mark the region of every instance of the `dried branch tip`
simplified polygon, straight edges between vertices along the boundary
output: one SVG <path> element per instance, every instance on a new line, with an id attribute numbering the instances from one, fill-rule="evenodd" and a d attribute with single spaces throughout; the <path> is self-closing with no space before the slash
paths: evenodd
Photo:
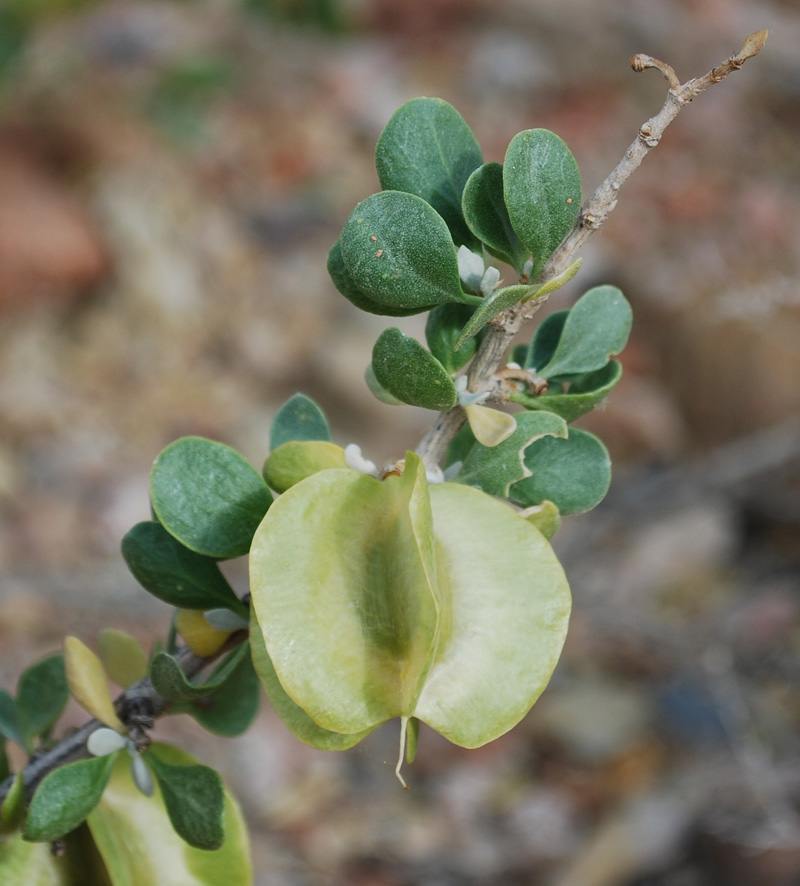
<path id="1" fill-rule="evenodd" d="M 760 30 L 749 35 L 746 39 L 739 53 L 730 60 L 741 63 L 757 55 L 766 43 L 769 34 L 769 30 Z"/>
<path id="2" fill-rule="evenodd" d="M 681 85 L 679 80 L 673 68 L 669 65 L 657 59 L 643 53 L 638 53 L 631 58 L 630 63 L 634 71 L 641 72 L 649 68 L 654 68 L 660 71 L 668 82 L 671 89 L 678 90 Z"/>

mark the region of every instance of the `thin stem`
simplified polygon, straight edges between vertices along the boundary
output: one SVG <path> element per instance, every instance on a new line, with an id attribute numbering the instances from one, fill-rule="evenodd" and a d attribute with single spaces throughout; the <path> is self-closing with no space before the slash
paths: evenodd
<path id="1" fill-rule="evenodd" d="M 683 108 L 709 86 L 722 80 L 760 52 L 768 36 L 768 31 L 757 31 L 746 39 L 740 52 L 699 78 L 692 79 L 681 85 L 672 67 L 652 57 L 640 54 L 630 60 L 635 71 L 653 68 L 662 72 L 670 87 L 661 110 L 641 126 L 636 138 L 628 148 L 618 164 L 585 202 L 574 226 L 547 262 L 536 282 L 543 285 L 567 271 L 588 238 L 599 229 L 616 206 L 620 188 L 640 165 L 647 154 L 658 145 L 665 130 Z M 501 363 L 512 341 L 524 322 L 530 319 L 546 300 L 547 296 L 524 305 L 516 305 L 494 319 L 469 368 L 467 389 L 471 391 L 485 390 Z M 439 418 L 417 447 L 417 452 L 428 465 L 441 464 L 449 445 L 464 423 L 463 410 L 457 407 Z"/>

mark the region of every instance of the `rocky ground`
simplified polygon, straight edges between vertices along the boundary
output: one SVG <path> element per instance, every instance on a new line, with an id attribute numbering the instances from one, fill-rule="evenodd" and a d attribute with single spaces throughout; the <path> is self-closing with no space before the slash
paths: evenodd
<path id="1" fill-rule="evenodd" d="M 338 442 L 358 441 L 368 457 L 381 462 L 416 444 L 433 414 L 381 405 L 367 392 L 362 373 L 385 319 L 359 313 L 336 293 L 325 272 L 326 253 L 353 204 L 377 188 L 371 154 L 380 129 L 398 105 L 414 95 L 439 95 L 459 107 L 493 161 L 518 129 L 543 125 L 565 138 L 580 163 L 588 194 L 663 101 L 665 83 L 656 72 L 632 73 L 627 58 L 639 50 L 669 60 L 684 81 L 735 53 L 748 32 L 771 28 L 763 55 L 688 107 L 622 193 L 619 208 L 585 253 L 584 269 L 556 307 L 597 281 L 620 284 L 635 308 L 635 332 L 624 356 L 626 376 L 607 407 L 582 422 L 605 439 L 616 461 L 613 493 L 594 513 L 568 520 L 555 540 L 572 581 L 576 609 L 567 649 L 550 688 L 520 728 L 480 751 L 461 751 L 425 730 L 406 793 L 393 780 L 397 730 L 391 725 L 348 753 L 315 753 L 296 742 L 264 706 L 255 729 L 237 741 L 209 738 L 181 716 L 157 728 L 224 773 L 251 822 L 259 886 L 486 886 L 797 886 L 800 874 L 800 227 L 800 12 L 793 0 L 614 0 L 399 0 L 53 3 L 32 4 L 13 41 L 0 39 L 0 609 L 0 685 L 12 687 L 20 670 L 73 632 L 89 643 L 101 626 L 123 627 L 147 643 L 164 633 L 169 610 L 137 588 L 117 553 L 121 535 L 148 514 L 147 474 L 154 455 L 175 437 L 193 432 L 229 442 L 260 465 L 275 411 L 297 389 L 315 397 L 328 412 Z M 419 335 L 419 317 L 396 324 Z"/>

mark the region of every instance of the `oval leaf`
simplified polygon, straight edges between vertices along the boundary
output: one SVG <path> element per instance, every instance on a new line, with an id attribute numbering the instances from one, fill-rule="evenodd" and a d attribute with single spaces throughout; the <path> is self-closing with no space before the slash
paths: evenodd
<path id="1" fill-rule="evenodd" d="M 559 390 L 560 386 L 551 389 L 547 394 L 537 397 L 527 391 L 513 392 L 508 396 L 510 400 L 529 409 L 545 410 L 559 415 L 570 423 L 593 409 L 606 398 L 622 376 L 622 366 L 618 360 L 611 360 L 605 368 L 576 378 L 570 385 L 566 393 Z"/>
<path id="2" fill-rule="evenodd" d="M 94 717 L 113 729 L 122 732 L 127 731 L 115 712 L 106 675 L 100 659 L 76 637 L 67 636 L 64 641 L 64 660 L 66 671 L 66 677 L 70 692 L 79 705 Z"/>
<path id="3" fill-rule="evenodd" d="M 221 848 L 211 852 L 189 846 L 173 830 L 162 798 L 158 792 L 151 798 L 143 796 L 132 781 L 130 759 L 122 754 L 115 766 L 103 797 L 88 819 L 89 828 L 111 876 L 114 886 L 177 886 L 181 884 L 196 886 L 252 886 L 252 875 L 247 830 L 239 807 L 228 790 L 224 792 L 223 824 L 225 840 Z M 186 753 L 168 745 L 154 744 L 146 757 L 157 754 L 160 760 L 170 764 L 191 765 L 197 762 Z"/>
<path id="4" fill-rule="evenodd" d="M 417 696 L 435 645 L 438 619 L 433 580 L 433 537 L 424 466 L 415 453 L 407 453 L 403 476 L 389 476 L 383 482 L 350 470 L 322 471 L 282 495 L 257 531 L 250 559 L 252 602 L 274 668 L 285 693 L 325 730 L 349 734 L 368 730 L 391 718 L 408 714 Z"/>
<path id="5" fill-rule="evenodd" d="M 162 759 L 157 746 L 153 746 L 146 755 L 147 761 L 153 772 L 159 785 L 166 810 L 176 833 L 192 847 L 207 850 L 216 850 L 222 846 L 224 839 L 223 817 L 224 805 L 224 791 L 220 777 L 213 769 L 199 764 L 175 765 Z"/>
<path id="6" fill-rule="evenodd" d="M 552 132 L 542 129 L 533 129 L 518 133 L 509 144 L 503 168 L 505 202 L 513 228 L 527 252 L 533 256 L 534 264 L 530 278 L 535 280 L 547 260 L 574 225 L 580 211 L 581 199 L 581 177 L 576 161 L 564 142 Z"/>
<path id="7" fill-rule="evenodd" d="M 543 438 L 534 442 L 525 451 L 525 465 L 531 475 L 511 486 L 509 497 L 514 503 L 526 508 L 548 500 L 554 503 L 562 515 L 582 513 L 594 507 L 602 500 L 609 488 L 611 476 L 611 461 L 607 450 L 600 440 L 590 433 L 571 427 L 567 439 Z"/>
<path id="8" fill-rule="evenodd" d="M 190 550 L 156 521 L 145 521 L 134 526 L 124 537 L 122 543 L 122 554 L 132 574 L 145 589 L 158 598 L 174 606 L 186 608 L 210 608 L 221 605 L 242 609 L 241 604 L 214 560 Z"/>
<path id="9" fill-rule="evenodd" d="M 474 311 L 474 307 L 458 304 L 444 304 L 436 307 L 429 313 L 425 329 L 426 342 L 431 353 L 444 367 L 448 373 L 455 373 L 469 361 L 477 350 L 479 339 L 475 337 L 467 338 L 456 352 L 455 345 L 463 328 L 469 321 Z"/>
<path id="10" fill-rule="evenodd" d="M 406 336 L 398 329 L 393 327 L 383 332 L 373 348 L 372 367 L 378 383 L 393 396 L 405 403 L 444 412 L 457 404 L 457 394 L 453 380 L 439 361 L 416 340 Z"/>
<path id="11" fill-rule="evenodd" d="M 379 401 L 388 405 L 402 405 L 403 402 L 391 394 L 382 387 L 375 376 L 374 369 L 370 363 L 365 370 L 365 381 L 370 391 Z"/>
<path id="12" fill-rule="evenodd" d="M 465 186 L 462 199 L 462 207 L 466 222 L 472 232 L 486 247 L 490 254 L 511 264 L 520 274 L 529 255 L 521 243 L 511 224 L 504 198 L 503 185 L 503 166 L 498 163 L 488 163 L 474 170 Z"/>
<path id="13" fill-rule="evenodd" d="M 493 319 L 501 313 L 519 302 L 527 295 L 536 291 L 536 287 L 532 287 L 528 285 L 519 284 L 495 290 L 488 298 L 484 299 L 462 330 L 454 345 L 454 349 L 458 351 L 466 341 L 475 336 Z"/>
<path id="14" fill-rule="evenodd" d="M 516 419 L 511 415 L 492 408 L 476 404 L 464 406 L 469 425 L 477 442 L 486 447 L 495 447 L 507 439 L 513 434 L 517 427 Z"/>
<path id="15" fill-rule="evenodd" d="M 345 453 L 343 448 L 330 442 L 318 441 L 297 442 L 293 441 L 283 444 L 273 451 L 264 463 L 263 474 L 268 485 L 277 492 L 282 493 L 305 478 L 322 470 L 335 467 L 346 468 Z"/>
<path id="16" fill-rule="evenodd" d="M 413 99 L 399 108 L 389 121 L 380 136 L 376 148 L 376 166 L 382 189 L 413 193 L 431 205 L 446 222 L 456 245 L 478 245 L 466 224 L 462 213 L 462 191 L 472 171 L 482 163 L 481 149 L 469 127 L 457 110 L 441 99 L 423 97 Z"/>
<path id="17" fill-rule="evenodd" d="M 430 487 L 436 544 L 437 573 L 442 595 L 441 607 L 449 616 L 413 714 L 462 747 L 479 747 L 507 732 L 524 717 L 549 681 L 565 640 L 571 604 L 569 588 L 561 565 L 541 534 L 504 504 L 476 490 L 446 482 Z"/>
<path id="18" fill-rule="evenodd" d="M 291 441 L 331 441 L 330 427 L 324 412 L 312 399 L 301 393 L 297 393 L 281 406 L 276 415 L 271 428 L 270 437 L 270 451 L 274 450 L 284 443 Z"/>
<path id="19" fill-rule="evenodd" d="M 114 629 L 102 629 L 98 636 L 98 649 L 105 672 L 112 681 L 122 688 L 128 688 L 142 679 L 147 675 L 147 658 L 141 646 L 135 638 L 125 632 Z"/>
<path id="20" fill-rule="evenodd" d="M 18 686 L 16 704 L 16 722 L 25 747 L 31 750 L 33 738 L 48 732 L 61 714 L 69 698 L 69 688 L 66 681 L 64 658 L 60 653 L 48 657 L 30 667 L 21 675 Z"/>
<path id="21" fill-rule="evenodd" d="M 38 786 L 32 798 L 23 832 L 25 839 L 33 841 L 51 841 L 59 838 L 76 828 L 99 802 L 110 776 L 116 757 L 111 756 L 95 757 L 62 766 L 48 774 Z"/>
<path id="22" fill-rule="evenodd" d="M 190 707 L 189 713 L 208 731 L 224 737 L 234 737 L 242 734 L 250 727 L 258 712 L 260 699 L 259 680 L 254 670 L 248 643 L 241 646 L 244 654 L 228 672 L 222 673 L 227 661 L 212 673 L 209 683 L 221 682 L 219 686 L 210 697 L 199 700 Z"/>
<path id="23" fill-rule="evenodd" d="M 233 558 L 247 554 L 255 530 L 271 503 L 272 498 L 262 478 L 244 458 L 229 446 L 199 437 L 183 437 L 164 449 L 155 460 L 150 479 L 152 505 L 156 516 L 169 533 L 190 549 L 198 553 L 219 559 Z"/>
<path id="24" fill-rule="evenodd" d="M 182 609 L 175 615 L 175 628 L 189 648 L 197 655 L 203 657 L 214 655 L 224 644 L 229 637 L 231 632 L 218 630 L 209 625 L 201 610 Z"/>
<path id="25" fill-rule="evenodd" d="M 368 198 L 356 206 L 345 224 L 340 240 L 344 263 L 356 287 L 373 301 L 396 308 L 426 310 L 440 303 L 451 302 L 478 303 L 479 299 L 462 292 L 455 248 L 447 226 L 441 216 L 427 203 L 416 195 L 395 191 L 384 191 Z"/>
<path id="26" fill-rule="evenodd" d="M 522 459 L 532 441 L 547 436 L 567 437 L 567 425 L 563 419 L 551 413 L 536 412 L 516 415 L 517 429 L 512 435 L 498 445 L 489 448 L 477 442 L 471 448 L 455 478 L 457 482 L 476 487 L 491 495 L 507 497 L 512 484 L 528 474 L 528 470 Z"/>
<path id="27" fill-rule="evenodd" d="M 588 290 L 569 311 L 552 358 L 538 370 L 546 379 L 595 371 L 605 367 L 611 355 L 619 353 L 626 344 L 632 324 L 631 306 L 617 287 L 605 285 Z"/>

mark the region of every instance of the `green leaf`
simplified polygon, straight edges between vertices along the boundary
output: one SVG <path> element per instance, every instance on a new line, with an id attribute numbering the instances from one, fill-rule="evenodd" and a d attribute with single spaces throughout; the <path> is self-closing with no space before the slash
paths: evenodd
<path id="1" fill-rule="evenodd" d="M 24 773 L 21 769 L 16 774 L 12 785 L 0 806 L 0 835 L 11 833 L 19 827 L 25 815 L 26 801 L 24 779 Z"/>
<path id="2" fill-rule="evenodd" d="M 17 689 L 16 712 L 17 725 L 25 747 L 30 751 L 33 746 L 33 738 L 45 734 L 51 729 L 63 710 L 69 698 L 69 690 L 66 680 L 63 655 L 55 653 L 30 667 L 21 675 Z"/>
<path id="3" fill-rule="evenodd" d="M 571 604 L 569 589 L 562 567 L 544 537 L 508 506 L 474 489 L 447 482 L 429 487 L 436 544 L 436 562 L 441 598 L 439 606 L 446 615 L 433 661 L 412 714 L 462 747 L 477 747 L 500 736 L 517 724 L 527 713 L 546 686 L 559 657 L 566 634 Z"/>
<path id="4" fill-rule="evenodd" d="M 535 280 L 545 263 L 573 226 L 579 214 L 581 201 L 581 177 L 576 161 L 564 142 L 552 132 L 542 129 L 533 129 L 518 133 L 509 144 L 503 168 L 505 202 L 513 228 L 524 247 L 534 257 L 534 266 L 529 279 Z"/>
<path id="5" fill-rule="evenodd" d="M 594 508 L 605 495 L 610 485 L 611 473 L 611 464 L 608 452 L 600 440 L 590 433 L 571 427 L 567 439 L 544 438 L 533 443 L 525 450 L 525 465 L 531 475 L 511 486 L 509 498 L 521 507 L 529 507 L 549 500 L 555 504 L 562 515 L 578 514 Z"/>
<path id="6" fill-rule="evenodd" d="M 203 609 L 224 606 L 240 611 L 243 607 L 214 560 L 191 550 L 170 534 L 159 522 L 145 521 L 134 526 L 124 537 L 122 543 L 122 554 L 132 574 L 145 589 L 162 601 L 181 608 Z"/>
<path id="7" fill-rule="evenodd" d="M 374 370 L 371 363 L 365 370 L 365 381 L 372 394 L 381 402 L 391 406 L 403 405 L 403 402 L 391 394 L 382 387 L 375 376 Z"/>
<path id="8" fill-rule="evenodd" d="M 405 403 L 444 412 L 457 404 L 457 394 L 453 380 L 439 361 L 416 340 L 406 336 L 398 329 L 394 327 L 383 332 L 374 346 L 372 356 L 372 367 L 378 383 L 393 396 Z"/>
<path id="9" fill-rule="evenodd" d="M 519 284 L 495 290 L 488 298 L 484 299 L 462 330 L 454 345 L 456 351 L 460 350 L 464 343 L 475 336 L 493 319 L 501 313 L 519 302 L 527 295 L 536 291 L 537 287 Z"/>
<path id="10" fill-rule="evenodd" d="M 254 670 L 248 644 L 244 643 L 241 647 L 243 655 L 223 678 L 221 674 L 222 666 L 213 672 L 209 682 L 221 681 L 219 688 L 209 697 L 197 700 L 191 707 L 190 712 L 203 727 L 210 732 L 225 737 L 234 737 L 245 733 L 258 713 L 260 699 L 259 680 Z"/>
<path id="11" fill-rule="evenodd" d="M 590 372 L 601 369 L 608 363 L 611 355 L 619 353 L 626 344 L 632 324 L 632 313 L 630 305 L 618 288 L 608 285 L 595 287 L 586 292 L 570 310 L 554 352 L 550 360 L 538 370 L 547 379 L 568 375 Z"/>
<path id="12" fill-rule="evenodd" d="M 252 622 L 250 640 L 254 667 L 272 707 L 286 727 L 295 737 L 314 748 L 321 750 L 344 750 L 353 746 L 373 731 L 374 726 L 357 733 L 347 734 L 330 731 L 320 726 L 295 702 L 288 696 L 278 678 L 266 648 L 262 632 L 254 615 Z"/>
<path id="13" fill-rule="evenodd" d="M 142 679 L 147 675 L 147 658 L 141 646 L 135 638 L 123 631 L 108 628 L 101 630 L 98 635 L 98 648 L 100 657 L 107 675 L 114 683 L 123 688 L 128 688 Z"/>
<path id="14" fill-rule="evenodd" d="M 487 163 L 473 171 L 464 188 L 462 206 L 466 223 L 479 240 L 483 242 L 490 254 L 511 264 L 520 274 L 529 255 L 521 243 L 511 224 L 504 198 L 503 186 L 503 166 L 498 163 Z"/>
<path id="15" fill-rule="evenodd" d="M 481 149 L 469 127 L 456 109 L 441 99 L 423 97 L 410 100 L 396 111 L 382 132 L 376 147 L 376 166 L 382 189 L 407 192 L 418 196 L 431 205 L 446 222 L 456 245 L 476 246 L 476 240 L 465 223 L 461 208 L 464 186 L 473 170 L 482 164 Z"/>
<path id="16" fill-rule="evenodd" d="M 323 411 L 313 400 L 301 393 L 297 393 L 282 405 L 276 415 L 271 428 L 270 441 L 270 451 L 274 450 L 284 443 L 291 441 L 331 441 L 330 427 Z"/>
<path id="17" fill-rule="evenodd" d="M 444 304 L 436 307 L 429 313 L 425 329 L 426 342 L 431 353 L 443 366 L 448 373 L 455 373 L 470 360 L 477 350 L 479 338 L 473 337 L 466 339 L 456 353 L 455 344 L 463 328 L 469 321 L 474 311 L 471 306 L 456 304 Z"/>
<path id="18" fill-rule="evenodd" d="M 448 449 L 444 467 L 448 468 L 458 462 L 463 462 L 475 444 L 476 440 L 471 428 L 467 422 L 461 429 L 453 440 Z"/>
<path id="19" fill-rule="evenodd" d="M 283 493 L 289 488 L 307 477 L 321 470 L 334 467 L 346 467 L 344 448 L 327 441 L 290 441 L 280 446 L 271 453 L 264 463 L 263 476 L 270 487 L 279 493 Z"/>
<path id="20" fill-rule="evenodd" d="M 476 487 L 490 495 L 507 497 L 512 484 L 528 474 L 523 461 L 524 454 L 532 442 L 547 436 L 567 437 L 567 425 L 563 419 L 551 413 L 543 412 L 532 412 L 516 415 L 517 429 L 511 436 L 497 446 L 487 447 L 477 443 L 472 447 L 455 479 L 459 483 Z"/>
<path id="21" fill-rule="evenodd" d="M 192 847 L 207 850 L 216 850 L 222 846 L 224 839 L 223 819 L 224 805 L 224 790 L 220 777 L 213 769 L 199 764 L 175 765 L 163 759 L 158 746 L 153 746 L 146 754 L 146 758 L 158 782 L 165 807 L 176 833 Z"/>
<path id="22" fill-rule="evenodd" d="M 341 247 L 341 241 L 337 240 L 329 253 L 327 265 L 328 272 L 337 290 L 343 295 L 356 307 L 366 312 L 388 316 L 407 316 L 419 313 L 428 309 L 428 306 L 413 308 L 394 307 L 377 302 L 370 298 L 359 289 L 345 265 Z"/>
<path id="23" fill-rule="evenodd" d="M 610 392 L 622 377 L 622 367 L 618 360 L 612 360 L 602 369 L 576 377 L 570 384 L 569 389 L 565 394 L 558 384 L 545 395 L 537 397 L 527 391 L 512 392 L 509 396 L 510 400 L 529 409 L 545 410 L 559 415 L 570 423 L 595 408 Z"/>
<path id="24" fill-rule="evenodd" d="M 388 476 L 383 482 L 351 470 L 325 470 L 291 489 L 278 499 L 256 534 L 250 559 L 252 604 L 278 679 L 287 695 L 325 730 L 348 734 L 369 730 L 391 718 L 410 714 L 435 648 L 438 622 L 433 573 L 433 534 L 424 465 L 414 453 L 408 452 L 403 476 Z"/>
<path id="25" fill-rule="evenodd" d="M 520 364 L 524 369 L 532 369 L 538 373 L 538 367 L 543 367 L 552 359 L 570 312 L 569 309 L 556 311 L 549 315 L 540 323 L 528 348 Z"/>
<path id="26" fill-rule="evenodd" d="M 198 437 L 183 437 L 165 448 L 156 459 L 151 474 L 151 499 L 157 520 L 181 543 L 197 553 L 220 559 L 233 558 L 247 554 L 254 532 L 270 505 L 272 498 L 261 476 L 239 453 L 226 445 Z"/>
<path id="27" fill-rule="evenodd" d="M 527 509 L 519 514 L 530 523 L 548 540 L 552 538 L 561 526 L 561 516 L 559 511 L 553 502 L 545 500 L 540 504 Z"/>
<path id="28" fill-rule="evenodd" d="M 64 765 L 48 774 L 38 786 L 32 798 L 23 832 L 25 839 L 35 841 L 51 841 L 59 838 L 76 828 L 99 802 L 114 766 L 116 755 L 111 754 Z"/>
<path id="29" fill-rule="evenodd" d="M 0 733 L 21 747 L 25 747 L 23 739 L 18 728 L 15 703 L 13 698 L 6 690 L 0 689 Z"/>
<path id="30" fill-rule="evenodd" d="M 356 287 L 373 301 L 395 308 L 425 310 L 446 302 L 479 303 L 480 299 L 462 292 L 455 248 L 447 226 L 441 216 L 427 203 L 416 195 L 394 191 L 384 191 L 369 197 L 356 206 L 345 224 L 340 240 L 344 263 Z"/>
<path id="31" fill-rule="evenodd" d="M 119 757 L 101 801 L 87 819 L 91 833 L 112 877 L 113 886 L 218 886 L 252 886 L 252 875 L 247 829 L 238 805 L 227 789 L 224 794 L 223 826 L 225 841 L 220 849 L 212 851 L 194 848 L 182 840 L 173 830 L 160 793 L 149 798 L 142 795 L 133 783 L 129 758 L 126 754 Z M 161 761 L 176 765 L 190 765 L 196 762 L 188 753 L 167 745 L 154 744 L 146 756 L 149 760 L 157 753 Z"/>

